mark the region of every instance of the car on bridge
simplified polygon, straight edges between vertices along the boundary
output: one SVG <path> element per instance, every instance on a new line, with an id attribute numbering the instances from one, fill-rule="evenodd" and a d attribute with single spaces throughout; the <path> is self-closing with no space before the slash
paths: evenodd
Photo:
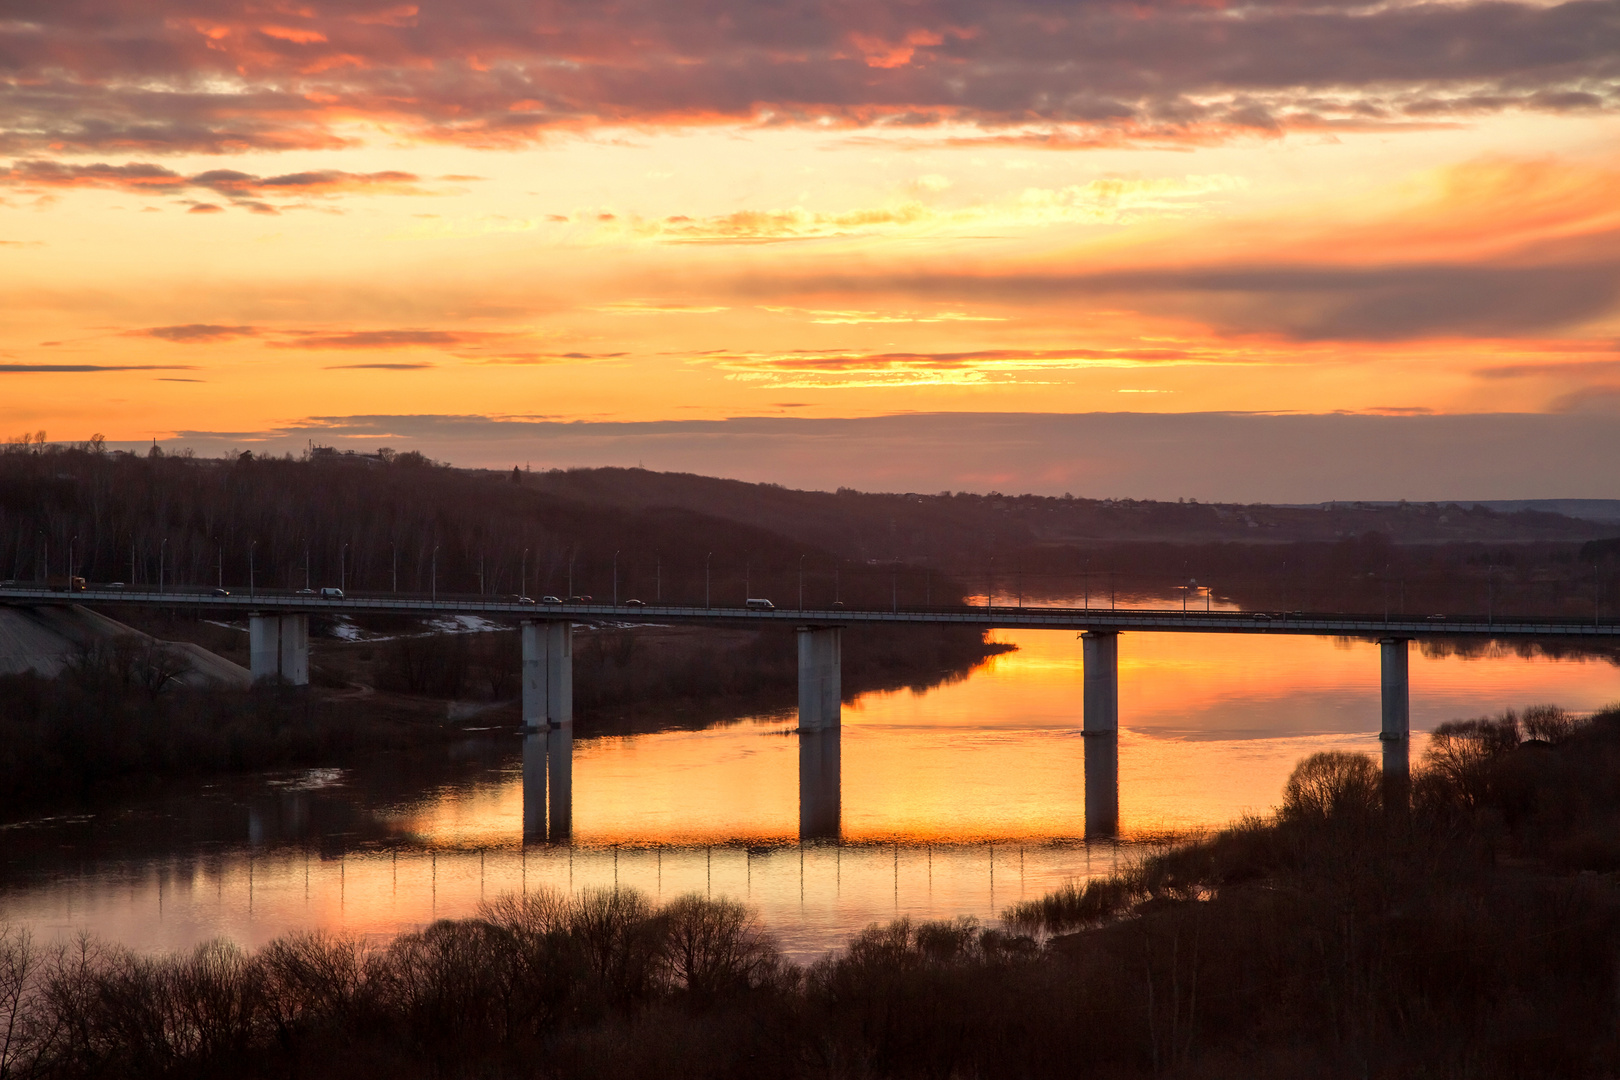
<path id="1" fill-rule="evenodd" d="M 771 600 L 763 598 L 749 598 L 745 600 L 745 607 L 749 609 L 758 610 L 774 610 L 775 606 Z"/>

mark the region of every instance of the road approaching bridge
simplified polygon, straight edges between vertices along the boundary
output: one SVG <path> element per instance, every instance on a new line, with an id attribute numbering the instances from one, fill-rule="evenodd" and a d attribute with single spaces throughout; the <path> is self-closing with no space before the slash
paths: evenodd
<path id="1" fill-rule="evenodd" d="M 1065 630 L 1082 634 L 1084 674 L 1082 733 L 1087 736 L 1088 832 L 1110 833 L 1117 819 L 1118 635 L 1123 632 L 1276 634 L 1357 637 L 1380 642 L 1382 725 L 1385 776 L 1403 783 L 1409 768 L 1408 641 L 1428 637 L 1620 639 L 1620 621 L 1462 616 L 1404 616 L 1284 611 L 1241 612 L 977 605 L 879 609 L 831 607 L 808 610 L 774 607 L 756 600 L 743 607 L 646 604 L 548 603 L 476 596 L 328 595 L 306 592 L 268 591 L 228 594 L 221 590 L 161 590 L 96 587 L 72 592 L 12 585 L 0 587 L 0 603 L 27 606 L 77 604 L 99 607 L 156 606 L 219 619 L 245 619 L 249 622 L 251 669 L 255 681 L 307 685 L 309 678 L 308 617 L 383 614 L 425 617 L 465 615 L 516 622 L 522 639 L 522 718 L 527 731 L 572 727 L 572 628 L 577 621 L 794 628 L 799 639 L 799 731 L 806 735 L 837 731 L 841 722 L 841 634 L 844 627 L 863 625 L 954 625 L 983 629 Z M 1090 806 L 1094 791 L 1100 800 L 1112 791 L 1113 806 Z"/>

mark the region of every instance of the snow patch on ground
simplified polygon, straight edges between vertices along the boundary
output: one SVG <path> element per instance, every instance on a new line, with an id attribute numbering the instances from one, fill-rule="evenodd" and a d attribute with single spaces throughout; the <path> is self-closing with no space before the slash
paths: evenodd
<path id="1" fill-rule="evenodd" d="M 341 640 L 352 642 L 363 640 L 364 632 L 350 618 L 343 616 L 334 617 L 330 630 L 330 635 Z"/>
<path id="2" fill-rule="evenodd" d="M 267 781 L 270 785 L 292 791 L 317 790 L 340 785 L 344 782 L 345 770 L 338 768 L 314 768 L 306 771 L 299 775 L 290 778 Z"/>
<path id="3" fill-rule="evenodd" d="M 456 615 L 452 617 L 426 620 L 424 624 L 436 632 L 447 633 L 477 633 L 504 630 L 510 630 L 511 626 L 506 626 L 477 615 Z"/>

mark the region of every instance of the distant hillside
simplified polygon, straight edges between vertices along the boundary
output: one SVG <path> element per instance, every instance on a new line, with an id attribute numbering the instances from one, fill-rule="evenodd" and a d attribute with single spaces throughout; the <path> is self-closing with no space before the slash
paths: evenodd
<path id="1" fill-rule="evenodd" d="M 621 508 L 676 507 L 793 535 L 853 559 L 931 560 L 953 565 L 974 565 L 988 554 L 1041 545 L 1086 545 L 1122 541 L 1285 543 L 1299 541 L 1331 541 L 1377 531 L 1396 543 L 1582 541 L 1610 534 L 1612 526 L 1543 509 L 1514 507 L 1498 510 L 1479 504 L 1404 504 L 1336 503 L 1308 507 L 1158 502 L 999 494 L 816 492 L 691 475 L 618 468 L 560 470 L 533 474 L 535 488 L 582 502 Z"/>

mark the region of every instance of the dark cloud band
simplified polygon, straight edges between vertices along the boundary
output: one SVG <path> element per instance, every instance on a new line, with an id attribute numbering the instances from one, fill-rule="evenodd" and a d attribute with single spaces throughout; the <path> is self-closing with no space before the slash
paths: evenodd
<path id="1" fill-rule="evenodd" d="M 636 0 L 610 5 L 554 0 L 431 0 L 396 6 L 335 2 L 309 8 L 228 0 L 16 0 L 0 28 L 0 151 L 228 151 L 342 146 L 355 119 L 384 122 L 422 137 L 502 146 L 575 125 L 833 120 L 846 125 L 911 125 L 953 120 L 994 126 L 1061 125 L 1077 146 L 1091 138 L 1202 139 L 1285 130 L 1429 124 L 1514 108 L 1560 113 L 1620 106 L 1620 0 L 1576 0 L 1554 5 L 1500 2 L 1299 5 L 1273 0 L 1231 6 L 1173 2 L 1052 4 L 1043 0 L 882 2 L 856 5 L 812 0 Z"/>

